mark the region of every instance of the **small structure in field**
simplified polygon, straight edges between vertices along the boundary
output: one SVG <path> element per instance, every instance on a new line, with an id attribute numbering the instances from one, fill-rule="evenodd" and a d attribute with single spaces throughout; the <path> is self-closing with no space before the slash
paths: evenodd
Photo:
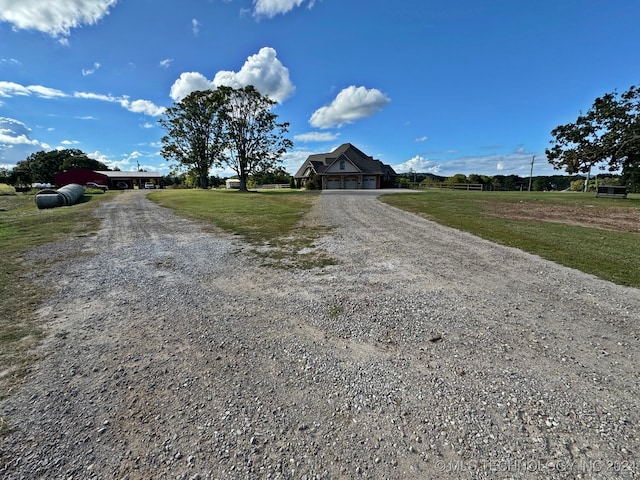
<path id="1" fill-rule="evenodd" d="M 240 189 L 240 187 L 241 183 L 239 179 L 227 179 L 225 183 L 226 187 L 226 189 Z"/>
<path id="2" fill-rule="evenodd" d="M 627 198 L 627 187 L 625 186 L 604 185 L 597 186 L 596 198 L 620 198 L 622 199 Z"/>

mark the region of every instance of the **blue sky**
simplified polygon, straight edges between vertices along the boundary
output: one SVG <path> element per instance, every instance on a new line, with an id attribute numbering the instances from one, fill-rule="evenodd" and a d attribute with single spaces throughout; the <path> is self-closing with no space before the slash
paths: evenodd
<path id="1" fill-rule="evenodd" d="M 159 154 L 163 132 L 157 123 L 165 109 L 192 91 L 223 85 L 240 86 L 251 84 L 278 102 L 274 112 L 291 126 L 288 135 L 295 145 L 283 158 L 286 170 L 293 174 L 309 154 L 327 152 L 346 141 L 402 172 L 410 170 L 440 174 L 529 175 L 531 160 L 535 156 L 534 175 L 558 174 L 543 156 L 555 126 L 573 121 L 599 95 L 640 84 L 639 37 L 640 3 L 636 0 L 403 0 L 399 1 L 283 0 L 0 0 L 0 165 L 9 168 L 35 151 L 74 147 L 114 168 L 168 172 L 170 167 Z M 232 172 L 213 171 L 224 176 Z"/>

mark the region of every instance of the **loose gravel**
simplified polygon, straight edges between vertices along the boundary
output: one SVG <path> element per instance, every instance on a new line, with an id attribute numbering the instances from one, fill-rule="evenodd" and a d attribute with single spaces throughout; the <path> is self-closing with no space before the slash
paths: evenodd
<path id="1" fill-rule="evenodd" d="M 0 404 L 0 412 L 13 429 L 0 440 L 0 477 L 10 479 L 255 479 L 279 479 L 638 478 L 640 457 L 639 333 L 640 291 L 620 286 L 436 224 L 377 201 L 378 192 L 323 192 L 303 224 L 335 226 L 316 246 L 337 260 L 337 264 L 310 270 L 266 267 L 240 239 L 206 229 L 148 201 L 143 191 L 122 193 L 97 211 L 104 223 L 98 234 L 39 248 L 29 258 L 57 258 L 56 268 L 36 280 L 58 290 L 38 313 L 49 333 L 25 386 Z"/>

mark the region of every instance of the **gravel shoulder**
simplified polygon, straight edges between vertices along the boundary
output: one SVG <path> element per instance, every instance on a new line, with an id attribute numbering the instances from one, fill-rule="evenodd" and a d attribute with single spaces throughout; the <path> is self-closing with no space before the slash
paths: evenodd
<path id="1" fill-rule="evenodd" d="M 26 385 L 0 405 L 0 413 L 15 428 L 0 440 L 0 477 L 9 479 L 64 478 L 222 478 L 392 478 L 415 479 L 501 478 L 640 478 L 640 330 L 640 290 L 622 287 L 434 223 L 378 202 L 378 192 L 325 191 L 302 224 L 335 226 L 317 245 L 338 260 L 338 264 L 311 271 L 263 267 L 238 238 L 206 230 L 146 200 L 145 193 L 131 190 L 98 208 L 103 224 L 98 234 L 33 250 L 31 258 L 59 258 L 56 269 L 36 280 L 59 288 L 38 313 L 49 333 Z"/>

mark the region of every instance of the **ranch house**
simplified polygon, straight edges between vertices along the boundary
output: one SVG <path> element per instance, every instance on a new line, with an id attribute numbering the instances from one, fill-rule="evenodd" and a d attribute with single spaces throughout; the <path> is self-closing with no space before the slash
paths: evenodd
<path id="1" fill-rule="evenodd" d="M 304 186 L 309 182 L 315 182 L 318 188 L 323 189 L 377 189 L 394 186 L 397 174 L 392 167 L 364 153 L 350 143 L 345 143 L 332 152 L 328 153 L 310 155 L 305 161 L 294 176 L 300 186 Z"/>

